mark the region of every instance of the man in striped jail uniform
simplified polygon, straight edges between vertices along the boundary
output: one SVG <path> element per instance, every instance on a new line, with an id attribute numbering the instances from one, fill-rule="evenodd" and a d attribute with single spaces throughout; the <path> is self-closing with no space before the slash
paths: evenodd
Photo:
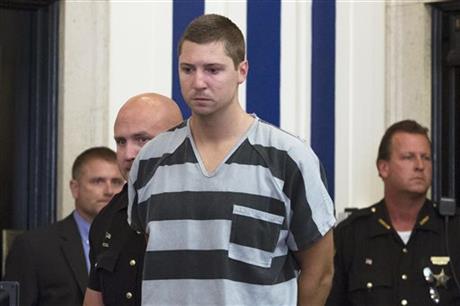
<path id="1" fill-rule="evenodd" d="M 134 229 L 144 231 L 148 237 L 142 289 L 142 305 L 323 305 L 330 289 L 333 271 L 333 242 L 331 229 L 335 222 L 332 202 L 321 179 L 319 160 L 310 148 L 299 139 L 245 112 L 238 102 L 238 86 L 245 81 L 248 72 L 243 35 L 236 25 L 226 17 L 211 14 L 198 17 L 189 24 L 179 43 L 179 75 L 182 94 L 192 113 L 189 119 L 168 132 L 161 134 L 145 145 L 134 162 L 129 176 L 128 189 L 129 200 L 128 221 Z"/>

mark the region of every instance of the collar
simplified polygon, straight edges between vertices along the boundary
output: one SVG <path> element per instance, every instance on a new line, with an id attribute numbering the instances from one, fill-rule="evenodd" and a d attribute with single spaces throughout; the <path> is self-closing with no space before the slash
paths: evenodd
<path id="1" fill-rule="evenodd" d="M 90 226 L 91 224 L 84 219 L 75 209 L 73 212 L 73 217 L 77 225 L 78 230 L 83 241 L 86 241 L 88 238 Z"/>
<path id="2" fill-rule="evenodd" d="M 113 205 L 115 211 L 119 211 L 125 209 L 127 209 L 128 205 L 128 185 L 129 184 L 125 183 L 121 191 L 112 198 L 108 205 Z"/>
<path id="3" fill-rule="evenodd" d="M 435 204 L 431 201 L 427 199 L 418 214 L 416 223 L 413 231 L 431 231 L 440 234 L 442 233 L 442 220 L 439 216 L 436 210 Z M 369 229 L 369 236 L 372 237 L 389 234 L 394 232 L 385 204 L 384 200 L 381 200 L 380 202 L 370 207 L 369 209 L 372 215 L 371 225 Z"/>

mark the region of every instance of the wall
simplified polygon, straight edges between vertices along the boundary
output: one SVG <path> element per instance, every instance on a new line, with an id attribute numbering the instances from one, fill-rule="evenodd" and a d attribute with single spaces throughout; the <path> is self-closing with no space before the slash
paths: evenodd
<path id="1" fill-rule="evenodd" d="M 375 160 L 379 138 L 384 129 L 385 89 L 384 85 L 385 69 L 385 4 L 381 2 L 337 2 L 336 82 L 336 209 L 339 213 L 347 207 L 362 207 L 374 202 L 382 196 L 382 189 L 381 184 L 376 173 Z"/>
<path id="2" fill-rule="evenodd" d="M 109 50 L 108 46 L 109 38 L 109 5 L 103 1 L 88 2 L 62 1 L 60 12 L 60 49 L 59 64 L 60 68 L 59 83 L 59 124 L 58 157 L 58 219 L 62 218 L 73 210 L 73 201 L 69 187 L 69 182 L 71 178 L 71 168 L 75 157 L 85 149 L 97 145 L 107 145 L 109 141 L 109 111 L 108 96 L 109 75 L 108 58 Z"/>
<path id="3" fill-rule="evenodd" d="M 139 2 L 134 4 L 128 1 L 110 2 L 110 13 L 109 76 L 109 97 L 110 119 L 108 123 L 109 139 L 113 140 L 113 123 L 119 108 L 129 97 L 142 92 L 153 91 L 170 97 L 172 76 L 171 69 L 171 51 L 172 29 L 167 26 L 172 16 L 171 3 L 166 1 L 152 2 Z M 114 148 L 114 144 L 112 140 L 110 145 Z"/>
<path id="4" fill-rule="evenodd" d="M 429 127 L 431 126 L 431 7 L 420 2 L 424 1 L 414 2 L 394 1 L 386 6 L 386 73 L 385 77 L 387 94 L 385 112 L 385 124 L 387 125 L 404 118 L 412 118 Z"/>

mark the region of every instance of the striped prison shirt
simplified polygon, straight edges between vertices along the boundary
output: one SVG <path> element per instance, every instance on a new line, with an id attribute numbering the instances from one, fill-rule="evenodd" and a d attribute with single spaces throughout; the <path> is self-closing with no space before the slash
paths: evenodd
<path id="1" fill-rule="evenodd" d="M 332 202 L 321 179 L 319 160 L 308 145 L 299 139 L 255 117 L 252 125 L 219 166 L 211 173 L 207 172 L 194 143 L 188 121 L 167 132 L 159 135 L 144 146 L 133 164 L 129 180 L 129 197 L 128 220 L 134 229 L 144 231 L 148 236 L 142 290 L 142 305 L 296 305 L 298 266 L 291 252 L 306 249 L 332 228 L 335 222 Z"/>

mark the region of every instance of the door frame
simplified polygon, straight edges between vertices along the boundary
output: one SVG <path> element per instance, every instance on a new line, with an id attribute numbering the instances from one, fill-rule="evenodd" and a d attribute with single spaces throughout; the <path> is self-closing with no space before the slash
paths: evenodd
<path id="1" fill-rule="evenodd" d="M 446 36 L 449 30 L 445 25 L 446 21 L 453 12 L 460 12 L 460 3 L 449 2 L 447 3 L 432 4 L 432 136 L 433 158 L 433 174 L 432 197 L 435 202 L 440 203 L 442 198 L 451 198 L 455 200 L 456 196 L 460 191 L 459 185 L 457 176 L 456 169 L 460 164 L 460 154 L 456 152 L 457 140 L 459 136 L 460 126 L 460 121 L 456 123 L 456 115 L 460 115 L 460 108 L 456 108 L 455 101 L 450 97 L 459 95 L 459 93 L 452 92 L 448 92 L 451 85 L 454 70 L 458 72 L 459 66 L 451 66 L 446 60 L 447 55 Z M 460 207 L 460 203 L 457 202 L 457 207 Z"/>
<path id="2" fill-rule="evenodd" d="M 30 229 L 51 223 L 56 220 L 57 178 L 58 100 L 59 8 L 59 1 L 53 0 L 16 0 L 12 1 L 0 1 L 0 9 L 27 10 L 32 12 L 32 44 L 33 50 L 31 58 L 30 77 L 30 92 L 28 110 L 28 121 L 23 123 L 27 140 L 25 152 L 21 152 L 21 163 L 26 163 L 25 167 L 21 168 L 27 175 L 22 178 L 26 187 L 19 202 L 11 205 L 15 205 L 11 219 L 11 229 Z"/>

